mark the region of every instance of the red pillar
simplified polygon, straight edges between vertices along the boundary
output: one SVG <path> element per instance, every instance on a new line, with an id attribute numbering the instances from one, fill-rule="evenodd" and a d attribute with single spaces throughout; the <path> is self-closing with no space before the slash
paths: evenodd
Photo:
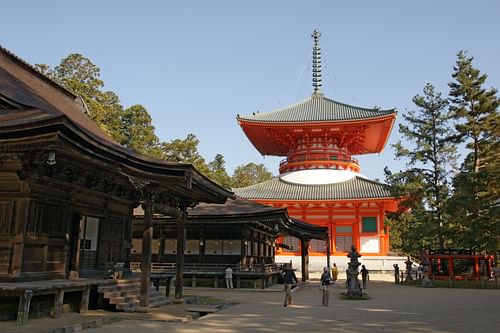
<path id="1" fill-rule="evenodd" d="M 480 276 L 479 271 L 479 258 L 477 257 L 474 258 L 474 263 L 473 272 L 475 277 L 479 277 Z"/>

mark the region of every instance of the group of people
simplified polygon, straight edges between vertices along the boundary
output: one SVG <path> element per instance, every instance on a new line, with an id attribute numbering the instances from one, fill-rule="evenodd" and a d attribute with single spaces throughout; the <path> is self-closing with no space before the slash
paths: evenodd
<path id="1" fill-rule="evenodd" d="M 329 300 L 329 287 L 335 284 L 338 278 L 339 270 L 335 263 L 334 263 L 332 268 L 324 267 L 320 279 L 320 290 L 322 290 L 322 306 L 328 306 Z M 285 292 L 284 307 L 293 304 L 291 292 L 293 286 L 297 284 L 297 278 L 291 264 L 285 264 L 283 268 L 282 275 Z M 225 270 L 225 276 L 226 288 L 231 289 L 233 288 L 233 270 L 228 266 Z M 362 288 L 366 289 L 367 282 L 369 279 L 369 272 L 363 264 L 361 271 L 362 281 Z"/>
<path id="2" fill-rule="evenodd" d="M 335 263 L 334 263 L 332 268 L 324 267 L 322 273 L 320 277 L 320 289 L 322 292 L 322 306 L 328 306 L 329 300 L 329 288 L 334 285 L 338 278 L 339 273 L 338 268 Z M 286 264 L 283 270 L 282 277 L 283 275 L 283 283 L 285 287 L 285 293 L 284 306 L 286 307 L 293 302 L 292 298 L 291 293 L 292 286 L 297 283 L 297 279 L 294 272 L 293 268 L 290 264 Z M 366 290 L 367 282 L 369 279 L 369 272 L 363 264 L 361 271 L 362 281 L 362 288 Z"/>

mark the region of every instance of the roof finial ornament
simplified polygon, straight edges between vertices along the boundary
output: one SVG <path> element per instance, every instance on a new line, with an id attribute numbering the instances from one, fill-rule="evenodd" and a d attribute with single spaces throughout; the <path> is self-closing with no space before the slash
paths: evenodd
<path id="1" fill-rule="evenodd" d="M 321 94 L 322 79 L 321 66 L 321 48 L 319 44 L 319 38 L 321 34 L 318 29 L 315 29 L 311 36 L 313 37 L 314 41 L 313 51 L 312 66 L 312 77 L 314 92 L 314 94 Z"/>

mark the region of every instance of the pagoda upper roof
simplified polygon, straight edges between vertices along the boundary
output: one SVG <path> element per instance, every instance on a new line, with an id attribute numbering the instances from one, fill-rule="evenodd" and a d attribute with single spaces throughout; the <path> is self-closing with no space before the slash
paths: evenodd
<path id="1" fill-rule="evenodd" d="M 268 181 L 246 187 L 233 189 L 236 195 L 247 199 L 256 200 L 336 200 L 377 199 L 391 199 L 395 198 L 391 194 L 388 185 L 384 184 L 361 177 L 356 176 L 346 181 L 327 184 L 314 185 L 291 183 L 285 181 L 278 176 Z"/>
<path id="2" fill-rule="evenodd" d="M 342 103 L 336 101 L 325 97 L 322 93 L 314 93 L 311 97 L 292 105 L 269 112 L 258 112 L 245 116 L 239 116 L 237 120 L 242 120 L 254 122 L 289 123 L 298 122 L 303 123 L 348 121 L 359 120 L 364 120 L 382 117 L 390 115 L 396 114 L 396 109 L 381 110 L 377 108 L 363 108 Z"/>

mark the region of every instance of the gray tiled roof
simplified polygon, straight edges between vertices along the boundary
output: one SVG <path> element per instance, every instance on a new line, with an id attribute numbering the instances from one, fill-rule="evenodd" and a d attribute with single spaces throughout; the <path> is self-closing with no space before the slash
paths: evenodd
<path id="1" fill-rule="evenodd" d="M 327 98 L 320 94 L 316 94 L 303 101 L 290 106 L 269 112 L 260 113 L 258 112 L 252 115 L 240 116 L 238 119 L 261 122 L 310 122 L 333 121 L 343 121 L 374 118 L 388 115 L 396 113 L 395 109 L 385 110 L 362 108 L 341 103 Z"/>
<path id="2" fill-rule="evenodd" d="M 348 181 L 337 183 L 321 185 L 310 185 L 298 184 L 286 182 L 277 177 L 266 182 L 242 188 L 233 189 L 236 195 L 248 199 L 264 199 L 287 200 L 331 200 L 354 199 L 377 198 L 392 198 L 387 185 L 356 176 Z"/>

